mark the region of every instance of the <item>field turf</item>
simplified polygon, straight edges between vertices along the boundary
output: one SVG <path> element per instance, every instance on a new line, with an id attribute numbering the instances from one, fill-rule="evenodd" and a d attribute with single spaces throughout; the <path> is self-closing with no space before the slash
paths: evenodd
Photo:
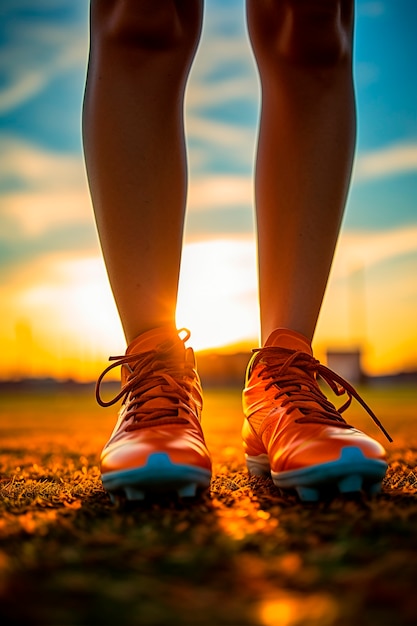
<path id="1" fill-rule="evenodd" d="M 339 498 L 313 505 L 301 505 L 293 494 L 282 495 L 268 479 L 247 476 L 239 438 L 241 419 L 239 390 L 207 390 L 204 420 L 206 435 L 215 462 L 211 492 L 194 502 L 175 500 L 114 508 L 101 487 L 97 462 L 100 451 L 114 425 L 114 410 L 96 407 L 91 391 L 0 395 L 0 625 L 82 626 L 107 625 L 132 626 L 398 626 L 417 624 L 417 599 L 415 589 L 417 573 L 417 392 L 412 387 L 364 389 L 363 394 L 395 440 L 387 446 L 390 465 L 381 495 L 371 500 L 364 497 Z M 346 419 L 384 442 L 381 436 L 359 407 L 352 407 Z"/>

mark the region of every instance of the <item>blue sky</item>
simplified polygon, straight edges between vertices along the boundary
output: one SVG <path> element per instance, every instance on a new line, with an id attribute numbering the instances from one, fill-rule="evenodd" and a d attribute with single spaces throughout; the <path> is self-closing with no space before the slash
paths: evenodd
<path id="1" fill-rule="evenodd" d="M 84 0 L 4 0 L 0 12 L 0 114 L 0 135 L 5 150 L 18 141 L 60 156 L 81 157 L 80 114 L 87 51 L 88 3 Z M 189 87 L 188 114 L 205 121 L 207 132 L 202 129 L 189 135 L 190 167 L 193 175 L 222 174 L 250 175 L 253 167 L 253 156 L 259 101 L 256 73 L 247 41 L 242 0 L 209 0 L 206 4 L 205 29 Z M 417 101 L 417 82 L 415 74 L 417 55 L 417 3 L 412 0 L 358 2 L 356 11 L 355 70 L 358 113 L 358 155 L 371 155 L 378 151 L 389 153 L 398 146 L 415 148 L 417 141 L 416 105 Z M 415 153 L 399 171 L 359 177 L 353 183 L 345 221 L 345 229 L 380 229 L 417 223 L 416 203 L 417 189 Z M 216 214 L 216 220 L 200 211 L 198 218 L 190 219 L 191 231 L 225 232 L 252 229 L 251 209 L 247 203 L 241 207 L 225 208 Z M 10 172 L 7 167 L 0 179 L 1 192 L 32 187 L 37 183 L 23 169 L 16 167 Z M 223 128 L 236 133 L 237 142 L 230 141 L 225 147 L 219 139 Z M 79 239 L 79 232 L 74 232 L 73 238 Z"/>
<path id="2" fill-rule="evenodd" d="M 12 349 L 17 327 L 23 318 L 35 334 L 44 335 L 36 316 L 42 317 L 42 292 L 51 294 L 62 278 L 50 275 L 52 265 L 78 258 L 93 258 L 101 261 L 83 167 L 80 119 L 88 49 L 88 0 L 1 0 L 0 17 L 0 295 L 7 325 L 1 340 Z M 352 277 L 359 266 L 364 273 L 366 285 L 366 333 L 373 350 L 374 361 L 391 359 L 392 367 L 401 367 L 396 352 L 404 350 L 405 340 L 401 333 L 393 334 L 393 327 L 409 327 L 417 311 L 417 83 L 415 70 L 417 59 L 417 2 L 413 0 L 361 0 L 356 3 L 355 74 L 358 115 L 358 138 L 355 168 L 337 257 L 317 335 L 322 342 L 357 340 L 341 307 L 358 288 Z M 187 90 L 186 122 L 191 176 L 186 236 L 186 244 L 221 239 L 250 244 L 247 258 L 242 262 L 243 246 L 238 255 L 243 267 L 253 253 L 252 179 L 259 106 L 259 84 L 246 33 L 243 0 L 210 0 L 206 1 L 204 31 Z M 255 313 L 256 287 L 251 271 L 246 294 L 240 296 Z M 375 347 L 384 333 L 393 335 L 384 349 Z M 340 338 L 334 328 L 334 317 L 341 316 Z M 417 364 L 417 356 L 410 353 L 403 365 Z M 38 287 L 36 307 L 32 310 L 35 283 Z M 386 316 L 380 314 L 386 297 Z M 59 333 L 72 333 L 60 325 Z"/>
<path id="3" fill-rule="evenodd" d="M 417 86 L 415 67 L 417 60 L 417 3 L 408 0 L 356 3 L 355 64 L 354 65 L 358 114 L 357 154 L 366 160 L 359 160 L 346 214 L 345 229 L 381 229 L 415 224 L 417 220 L 416 200 L 417 196 L 416 159 L 417 124 L 416 120 Z M 193 75 L 197 86 L 204 85 L 197 100 L 197 115 L 203 116 L 207 122 L 229 125 L 246 135 L 248 145 L 246 150 L 240 150 L 239 141 L 223 146 L 214 132 L 212 146 L 205 136 L 203 141 L 191 138 L 190 147 L 205 150 L 205 161 L 194 169 L 196 174 L 209 172 L 244 174 L 250 174 L 253 167 L 253 144 L 258 116 L 259 97 L 255 69 L 246 39 L 242 2 L 233 0 L 228 2 L 212 1 L 207 4 L 206 29 Z M 371 176 L 369 162 L 378 155 L 386 158 Z M 229 214 L 224 210 L 224 216 L 212 227 L 229 227 Z M 388 162 L 395 149 L 398 169 L 388 168 Z M 251 228 L 250 221 L 241 214 L 244 228 Z M 205 94 L 211 87 L 217 96 L 209 95 L 204 102 Z M 410 155 L 405 154 L 408 147 L 414 150 Z M 190 105 L 190 113 L 194 113 L 194 106 Z"/>

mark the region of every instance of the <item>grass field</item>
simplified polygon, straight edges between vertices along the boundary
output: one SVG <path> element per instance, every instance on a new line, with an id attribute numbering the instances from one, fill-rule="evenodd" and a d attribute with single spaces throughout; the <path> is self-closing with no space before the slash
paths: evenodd
<path id="1" fill-rule="evenodd" d="M 114 424 L 114 410 L 97 408 L 91 393 L 1 395 L 0 504 L 0 623 L 51 626 L 127 625 L 160 626 L 400 626 L 417 624 L 415 584 L 417 573 L 417 392 L 412 388 L 364 389 L 363 394 L 392 435 L 395 443 L 387 445 L 390 465 L 381 495 L 374 499 L 344 498 L 313 505 L 301 505 L 293 495 L 282 495 L 269 480 L 247 476 L 239 436 L 241 417 L 239 390 L 207 391 L 204 418 L 206 436 L 215 461 L 211 492 L 196 502 L 164 501 L 114 508 L 102 489 L 97 464 L 98 455 Z M 348 420 L 383 442 L 383 438 L 357 406 L 348 413 Z"/>

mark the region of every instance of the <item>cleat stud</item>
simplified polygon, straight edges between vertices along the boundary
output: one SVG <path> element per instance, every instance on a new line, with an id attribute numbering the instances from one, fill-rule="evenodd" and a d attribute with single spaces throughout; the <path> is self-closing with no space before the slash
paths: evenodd
<path id="1" fill-rule="evenodd" d="M 361 462 L 365 458 L 362 450 L 355 446 L 346 446 L 341 450 L 340 460 L 343 460 L 344 462 L 348 462 L 352 463 L 357 462 Z"/>
<path id="2" fill-rule="evenodd" d="M 382 485 L 382 483 L 378 482 L 371 485 L 367 488 L 367 490 L 370 496 L 375 496 L 381 493 Z"/>
<path id="3" fill-rule="evenodd" d="M 197 484 L 195 483 L 190 483 L 190 484 L 183 486 L 178 489 L 178 493 L 179 497 L 195 497 L 197 493 Z"/>
<path id="4" fill-rule="evenodd" d="M 125 504 L 125 500 L 124 496 L 119 493 L 113 493 L 109 492 L 108 494 L 111 502 L 115 508 L 123 508 L 124 504 Z"/>
<path id="5" fill-rule="evenodd" d="M 132 501 L 141 501 L 145 499 L 145 494 L 144 492 L 133 487 L 125 487 L 125 492 L 127 500 Z"/>
<path id="6" fill-rule="evenodd" d="M 299 497 L 301 501 L 306 502 L 318 502 L 319 500 L 319 492 L 318 490 L 313 488 L 300 486 L 301 487 L 296 487 L 296 490 Z"/>
<path id="7" fill-rule="evenodd" d="M 172 465 L 171 459 L 167 453 L 163 452 L 153 452 L 148 458 L 147 465 L 146 463 L 147 468 L 153 468 L 158 469 L 164 467 L 168 467 Z"/>
<path id="8" fill-rule="evenodd" d="M 362 489 L 362 483 L 363 481 L 361 476 L 354 474 L 354 475 L 347 476 L 338 482 L 338 488 L 340 493 L 349 493 L 360 492 Z"/>

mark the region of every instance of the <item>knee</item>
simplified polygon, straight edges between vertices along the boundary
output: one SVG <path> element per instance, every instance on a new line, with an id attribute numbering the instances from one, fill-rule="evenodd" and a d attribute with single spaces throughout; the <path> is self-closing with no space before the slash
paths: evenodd
<path id="1" fill-rule="evenodd" d="M 285 62 L 311 66 L 332 66 L 351 56 L 353 21 L 353 2 L 349 0 L 262 0 L 258 1 L 257 9 L 253 6 L 253 36 L 254 44 L 263 49 L 264 55 L 272 55 Z M 256 5 L 256 0 L 252 0 L 252 5 Z"/>
<path id="2" fill-rule="evenodd" d="M 284 55 L 290 59 L 303 64 L 333 65 L 350 54 L 351 42 L 351 21 L 345 13 L 346 3 L 341 0 L 307 0 L 306 2 L 298 0 L 292 0 L 288 5 L 285 26 L 281 35 L 281 48 Z"/>
<path id="3" fill-rule="evenodd" d="M 183 0 L 179 2 L 172 0 L 115 0 L 92 0 L 91 17 L 91 24 L 92 38 L 96 37 L 103 43 L 123 49 L 136 49 L 144 52 L 148 51 L 154 53 L 160 51 L 176 49 L 186 50 L 194 47 L 201 28 L 201 18 L 199 8 L 200 3 L 193 0 Z"/>

